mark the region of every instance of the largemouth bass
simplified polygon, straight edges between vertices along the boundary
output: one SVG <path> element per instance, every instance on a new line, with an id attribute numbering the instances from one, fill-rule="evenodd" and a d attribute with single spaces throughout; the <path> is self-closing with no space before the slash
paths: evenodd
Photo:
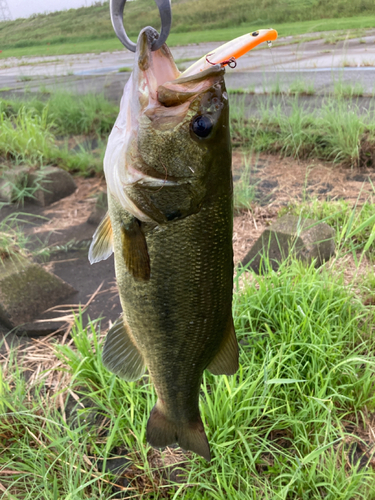
<path id="1" fill-rule="evenodd" d="M 233 208 L 228 96 L 225 87 L 223 66 L 215 65 L 197 74 L 179 78 L 180 73 L 166 44 L 153 53 L 150 46 L 157 35 L 152 28 L 145 28 L 138 39 L 134 70 L 124 90 L 118 118 L 109 137 L 104 163 L 108 192 L 109 213 L 95 232 L 89 254 L 91 264 L 108 257 L 114 251 L 115 268 L 123 315 L 107 333 L 103 354 L 103 362 L 106 368 L 126 380 L 133 381 L 142 376 L 147 366 L 158 396 L 157 402 L 150 415 L 147 426 L 147 442 L 156 447 L 163 447 L 175 443 L 210 460 L 210 450 L 199 410 L 199 393 L 203 372 L 206 368 L 216 375 L 236 373 L 238 366 L 238 348 L 232 316 L 233 261 L 232 240 Z"/>

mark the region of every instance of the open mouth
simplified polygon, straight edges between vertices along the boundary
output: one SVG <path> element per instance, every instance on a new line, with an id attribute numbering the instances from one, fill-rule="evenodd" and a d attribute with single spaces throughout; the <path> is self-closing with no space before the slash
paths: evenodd
<path id="1" fill-rule="evenodd" d="M 164 44 L 158 51 L 152 51 L 151 46 L 157 32 L 149 27 L 143 30 L 138 39 L 136 60 L 138 61 L 138 88 L 139 96 L 142 107 L 153 107 L 162 105 L 166 107 L 177 106 L 185 103 L 199 93 L 203 92 L 213 85 L 218 78 L 222 78 L 225 71 L 220 65 L 213 65 L 204 71 L 197 70 L 197 72 L 181 78 L 181 73 L 178 69 L 169 48 Z"/>
<path id="2" fill-rule="evenodd" d="M 259 30 L 246 34 L 228 42 L 212 51 L 204 56 L 182 73 L 177 69 L 172 55 L 166 44 L 156 51 L 151 50 L 152 45 L 158 34 L 153 28 L 147 27 L 141 33 L 138 40 L 137 49 L 139 77 L 138 81 L 140 94 L 143 98 L 143 103 L 149 106 L 162 105 L 169 107 L 182 104 L 195 95 L 206 90 L 214 83 L 214 78 L 222 78 L 225 66 L 235 67 L 237 59 L 265 41 L 270 47 L 273 41 L 277 39 L 278 33 L 272 28 Z"/>

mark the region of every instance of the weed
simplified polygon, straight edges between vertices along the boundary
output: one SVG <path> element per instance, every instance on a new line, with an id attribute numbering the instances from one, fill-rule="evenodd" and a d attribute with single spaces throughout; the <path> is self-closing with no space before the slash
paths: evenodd
<path id="1" fill-rule="evenodd" d="M 243 88 L 239 88 L 233 89 L 229 88 L 227 89 L 228 93 L 228 94 L 233 95 L 253 94 L 255 93 L 255 86 L 250 86 L 250 87 L 245 89 Z"/>
<path id="2" fill-rule="evenodd" d="M 82 177 L 87 177 L 102 171 L 102 166 L 104 154 L 104 148 L 101 149 L 100 155 L 87 150 L 81 144 L 77 151 L 68 149 L 66 143 L 65 146 L 59 149 L 55 149 L 50 156 L 51 160 L 55 163 L 64 165 L 66 169 L 72 172 L 79 173 Z"/>
<path id="3" fill-rule="evenodd" d="M 251 181 L 252 160 L 251 156 L 244 158 L 244 168 L 241 173 L 240 177 L 234 185 L 234 211 L 240 211 L 244 209 L 249 209 L 254 201 L 255 195 L 255 185 Z"/>
<path id="4" fill-rule="evenodd" d="M 364 58 L 361 62 L 361 66 L 364 67 L 374 67 L 375 65 L 375 61 L 374 59 L 370 60 L 365 60 Z"/>
<path id="5" fill-rule="evenodd" d="M 375 142 L 374 134 L 375 130 L 372 108 L 364 109 L 357 106 L 355 102 L 348 102 L 343 99 L 326 98 L 319 113 L 307 107 L 300 106 L 297 94 L 295 98 L 284 99 L 282 103 L 275 105 L 272 99 L 259 101 L 258 108 L 259 118 L 245 119 L 244 100 L 240 100 L 231 108 L 231 127 L 234 144 L 238 144 L 249 147 L 256 151 L 280 152 L 285 155 L 301 158 L 314 156 L 323 159 L 352 166 L 359 166 L 363 161 L 367 166 L 368 156 L 367 152 Z M 283 110 L 286 103 L 290 109 L 288 115 Z"/>
<path id="6" fill-rule="evenodd" d="M 82 96 L 77 96 L 64 92 L 54 92 L 47 102 L 36 99 L 32 99 L 25 102 L 14 100 L 0 102 L 1 108 L 6 112 L 7 116 L 11 117 L 17 113 L 21 107 L 35 115 L 41 116 L 46 113 L 46 121 L 54 130 L 57 134 L 87 134 L 94 133 L 98 135 L 108 133 L 111 129 L 118 113 L 118 107 L 109 101 L 101 94 L 89 94 Z"/>
<path id="7" fill-rule="evenodd" d="M 321 141 L 320 147 L 325 147 L 326 151 L 326 157 L 336 162 L 346 162 L 351 165 L 358 166 L 360 155 L 360 141 L 366 128 L 366 119 L 369 115 L 362 117 L 358 114 L 355 106 L 346 103 L 345 101 L 340 100 L 336 103 L 333 101 L 328 101 L 322 109 L 322 114 L 320 122 L 324 131 L 324 136 Z"/>
<path id="8" fill-rule="evenodd" d="M 185 455 L 176 450 L 171 453 L 180 460 L 180 481 L 176 484 L 167 477 L 168 452 L 151 451 L 145 442 L 146 421 L 157 397 L 147 375 L 137 382 L 127 383 L 106 370 L 101 363 L 102 340 L 94 323 L 84 330 L 79 317 L 72 333 L 73 347 L 54 345 L 60 359 L 66 366 L 68 395 L 77 408 L 72 412 L 67 404 L 57 409 L 57 400 L 41 380 L 34 383 L 32 400 L 22 375 L 22 370 L 13 354 L 2 374 L 1 401 L 4 412 L 0 424 L 0 434 L 8 439 L 1 458 L 3 471 L 13 471 L 11 475 L 1 474 L 1 483 L 10 496 L 35 499 L 115 497 L 116 486 L 126 478 L 127 493 L 135 497 L 201 499 L 274 498 L 303 498 L 302 491 L 312 500 L 329 499 L 374 498 L 374 475 L 371 469 L 360 467 L 346 443 L 362 443 L 353 430 L 365 424 L 367 412 L 374 410 L 373 396 L 374 342 L 369 330 L 373 313 L 343 285 L 342 279 L 324 268 L 320 270 L 291 261 L 276 273 L 269 269 L 266 275 L 246 277 L 242 270 L 237 273 L 233 308 L 236 330 L 240 345 L 240 369 L 234 377 L 204 375 L 201 394 L 201 413 L 209 436 L 213 459 L 209 465 L 195 455 Z M 127 449 L 128 463 L 121 479 L 105 471 L 112 452 L 122 446 Z M 160 466 L 155 467 L 153 459 L 159 457 Z"/>
<path id="9" fill-rule="evenodd" d="M 373 242 L 375 238 L 375 205 L 369 202 L 364 203 L 361 207 L 352 207 L 346 200 L 334 201 L 322 201 L 315 200 L 308 202 L 290 204 L 279 212 L 279 216 L 284 215 L 286 213 L 299 216 L 305 218 L 311 218 L 328 224 L 335 230 L 337 251 L 341 256 L 346 252 L 350 252 L 354 256 L 360 252 L 365 251 L 368 257 L 375 260 L 375 246 Z"/>
<path id="10" fill-rule="evenodd" d="M 100 95 L 88 95 L 81 97 L 59 92 L 52 95 L 46 103 L 35 98 L 25 102 L 14 100 L 0 101 L 0 124 L 3 133 L 0 138 L 0 153 L 10 158 L 16 163 L 24 163 L 33 165 L 56 164 L 73 172 L 80 172 L 84 177 L 101 171 L 104 152 L 104 147 L 101 138 L 102 134 L 108 134 L 112 127 L 118 112 L 117 107 Z M 81 145 L 77 151 L 68 148 L 68 141 L 60 138 L 57 145 L 53 134 L 61 134 L 65 136 L 73 134 L 93 134 L 92 140 L 98 143 L 96 150 L 92 152 Z"/>
<path id="11" fill-rule="evenodd" d="M 182 45 L 200 42 L 229 40 L 258 28 L 260 22 L 264 25 L 277 24 L 280 36 L 305 34 L 311 32 L 339 30 L 341 39 L 359 28 L 373 28 L 375 10 L 372 0 L 328 0 L 328 3 L 296 2 L 289 2 L 286 9 L 284 0 L 276 0 L 271 4 L 257 2 L 253 0 L 223 0 L 218 6 L 216 0 L 197 0 L 193 2 L 176 2 L 173 9 L 174 20 L 172 32 L 169 38 L 169 45 Z M 33 17 L 27 20 L 20 20 L 4 23 L 0 32 L 1 57 L 33 55 L 56 55 L 61 54 L 111 51 L 121 49 L 121 43 L 114 37 L 107 6 L 94 5 L 84 9 L 71 10 Z M 157 26 L 160 21 L 158 10 L 152 0 L 139 0 L 127 6 L 127 18 L 129 34 L 135 37 L 145 25 Z M 332 19 L 326 18 L 328 11 Z"/>
<path id="12" fill-rule="evenodd" d="M 21 172 L 17 173 L 9 172 L 4 173 L 3 177 L 5 181 L 2 187 L 2 191 L 9 194 L 9 201 L 23 206 L 25 199 L 32 199 L 37 191 L 41 188 L 41 181 L 43 177 L 43 169 L 41 168 L 38 173 L 31 186 L 29 180 L 29 172 L 22 169 Z"/>
<path id="13" fill-rule="evenodd" d="M 102 134 L 108 133 L 112 127 L 118 112 L 118 107 L 106 99 L 100 94 L 88 94 L 79 98 L 67 93 L 58 92 L 53 94 L 48 102 L 49 120 L 55 124 L 58 133 L 67 134 L 87 134 L 91 133 Z"/>
<path id="14" fill-rule="evenodd" d="M 356 67 L 357 65 L 357 63 L 353 60 L 344 59 L 341 64 L 341 66 L 345 68 L 346 67 Z"/>
<path id="15" fill-rule="evenodd" d="M 314 84 L 312 83 L 307 83 L 306 81 L 299 79 L 301 80 L 296 80 L 290 84 L 289 88 L 288 93 L 294 95 L 311 95 L 315 94 Z"/>
<path id="16" fill-rule="evenodd" d="M 48 107 L 45 107 L 40 115 L 35 114 L 24 106 L 21 106 L 16 114 L 12 118 L 8 118 L 3 110 L 0 114 L 0 127 L 2 132 L 0 136 L 0 153 L 4 155 L 12 158 L 18 163 L 35 163 L 42 165 L 45 157 L 48 156 L 48 152 L 53 142 L 52 125 L 48 120 Z"/>
<path id="17" fill-rule="evenodd" d="M 359 82 L 355 82 L 354 85 L 349 83 L 345 83 L 340 80 L 340 81 L 334 83 L 334 89 L 333 93 L 336 97 L 341 98 L 347 98 L 358 97 L 363 96 L 364 92 L 363 85 Z"/>
<path id="18" fill-rule="evenodd" d="M 119 68 L 118 72 L 131 72 L 132 70 L 132 68 L 130 67 L 122 67 L 120 68 Z"/>
<path id="19" fill-rule="evenodd" d="M 30 253 L 27 248 L 29 239 L 25 234 L 23 230 L 23 225 L 30 223 L 30 221 L 27 214 L 18 213 L 14 213 L 5 217 L 0 223 L 0 264 L 7 258 L 12 258 L 20 256 L 29 257 Z"/>
<path id="20" fill-rule="evenodd" d="M 278 95 L 284 93 L 281 83 L 278 77 L 277 77 L 269 90 L 267 92 L 265 88 L 264 91 L 264 93 L 268 93 Z"/>
<path id="21" fill-rule="evenodd" d="M 31 81 L 32 79 L 32 77 L 30 76 L 22 75 L 24 76 L 20 76 L 18 79 L 19 82 L 24 82 Z"/>
<path id="22" fill-rule="evenodd" d="M 44 85 L 39 87 L 39 92 L 43 95 L 47 95 L 51 94 L 51 91 Z"/>

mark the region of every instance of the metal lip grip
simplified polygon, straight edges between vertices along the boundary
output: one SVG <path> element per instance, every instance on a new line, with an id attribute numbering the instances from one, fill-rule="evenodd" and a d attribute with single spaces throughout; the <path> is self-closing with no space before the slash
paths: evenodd
<path id="1" fill-rule="evenodd" d="M 125 31 L 123 23 L 123 14 L 126 0 L 110 0 L 110 14 L 113 27 L 117 36 L 123 45 L 129 50 L 133 52 L 136 52 L 136 44 L 130 40 Z M 162 29 L 159 38 L 155 39 L 152 46 L 152 51 L 158 50 L 166 41 L 170 32 L 172 19 L 171 4 L 171 0 L 155 0 L 158 7 L 161 19 L 161 23 Z"/>

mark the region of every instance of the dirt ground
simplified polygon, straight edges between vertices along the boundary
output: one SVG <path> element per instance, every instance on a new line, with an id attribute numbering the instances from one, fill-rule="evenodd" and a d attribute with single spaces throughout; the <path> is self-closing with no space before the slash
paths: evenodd
<path id="1" fill-rule="evenodd" d="M 375 204 L 375 192 L 372 187 L 375 181 L 375 169 L 352 169 L 334 166 L 330 163 L 313 160 L 298 160 L 270 155 L 260 155 L 252 158 L 241 152 L 235 151 L 233 155 L 233 175 L 235 183 L 240 181 L 245 161 L 251 164 L 250 182 L 255 188 L 255 202 L 250 210 L 236 215 L 234 219 L 234 229 L 233 242 L 235 263 L 241 261 L 256 240 L 277 215 L 280 208 L 293 202 L 318 198 L 322 200 L 334 200 L 345 199 L 354 205 L 357 201 L 361 205 L 367 200 Z"/>
<path id="2" fill-rule="evenodd" d="M 43 266 L 73 286 L 78 292 L 52 311 L 47 312 L 37 319 L 40 335 L 48 335 L 58 326 L 63 330 L 74 321 L 73 311 L 77 314 L 80 307 L 86 308 L 83 317 L 85 324 L 91 319 L 101 319 L 104 330 L 121 315 L 121 308 L 117 292 L 113 261 L 113 257 L 91 266 L 87 258 L 88 247 L 96 226 L 87 221 L 94 208 L 96 199 L 99 193 L 105 191 L 105 182 L 103 178 L 94 178 L 88 179 L 76 178 L 77 189 L 74 194 L 45 208 L 26 203 L 21 211 L 29 215 L 29 224 L 24 225 L 24 232 L 29 236 L 33 249 L 50 247 L 54 249 L 48 261 L 40 261 Z M 363 169 L 352 170 L 313 160 L 309 161 L 301 161 L 269 155 L 250 156 L 235 149 L 233 156 L 233 175 L 235 184 L 240 182 L 245 163 L 251 164 L 249 183 L 254 187 L 255 198 L 251 208 L 235 215 L 233 240 L 235 265 L 240 262 L 267 225 L 271 223 L 282 206 L 297 200 L 306 200 L 315 198 L 332 200 L 345 199 L 354 205 L 357 200 L 360 204 L 367 200 L 375 202 L 375 193 L 372 187 L 375 182 L 375 171 Z M 0 219 L 21 210 L 13 205 L 1 209 Z"/>

